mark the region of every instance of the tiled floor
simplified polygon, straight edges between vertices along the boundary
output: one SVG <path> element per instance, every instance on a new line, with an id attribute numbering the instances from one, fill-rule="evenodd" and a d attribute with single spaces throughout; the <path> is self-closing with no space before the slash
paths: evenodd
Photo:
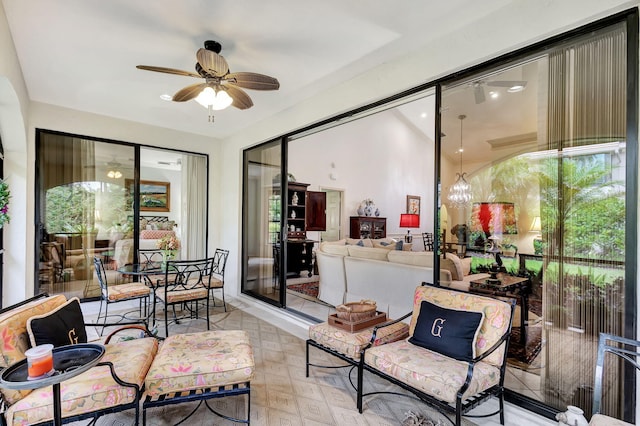
<path id="1" fill-rule="evenodd" d="M 252 381 L 251 404 L 251 422 L 254 426 L 267 425 L 400 425 L 409 411 L 432 416 L 432 411 L 424 404 L 408 398 L 386 395 L 377 395 L 366 398 L 364 414 L 359 414 L 355 407 L 355 392 L 351 387 L 346 369 L 328 370 L 313 367 L 309 378 L 305 377 L 305 352 L 304 335 L 299 326 L 279 327 L 271 323 L 283 324 L 266 312 L 259 317 L 250 314 L 251 308 L 241 300 L 229 298 L 231 302 L 229 312 L 225 313 L 218 307 L 211 316 L 212 329 L 242 329 L 248 331 L 251 337 L 256 365 L 256 378 Z M 196 406 L 190 403 L 151 410 L 149 424 L 154 426 L 174 424 Z M 543 419 L 507 404 L 506 413 L 506 424 L 523 426 L 534 425 L 552 425 L 557 423 Z M 242 416 L 244 412 L 244 400 L 239 398 L 224 398 L 214 401 L 214 408 L 226 413 Z M 229 425 L 233 423 L 213 416 L 201 407 L 196 415 L 187 422 L 191 425 Z M 133 424 L 133 412 L 126 412 L 106 416 L 98 421 L 100 426 Z M 368 389 L 401 391 L 400 389 L 367 373 L 364 384 Z M 186 332 L 202 330 L 205 326 L 205 321 L 184 321 L 179 325 L 172 325 L 171 332 Z M 312 361 L 319 364 L 336 363 L 336 359 L 321 351 L 312 349 Z M 498 416 L 478 420 L 468 421 L 464 425 L 499 425 Z M 98 307 L 97 301 L 83 304 L 83 311 L 88 318 L 96 314 Z M 476 412 L 489 412 L 497 408 L 497 401 L 493 400 L 476 408 Z"/>

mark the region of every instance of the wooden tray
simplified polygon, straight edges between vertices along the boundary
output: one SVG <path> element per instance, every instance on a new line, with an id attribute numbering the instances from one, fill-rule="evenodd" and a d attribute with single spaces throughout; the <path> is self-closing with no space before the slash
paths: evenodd
<path id="1" fill-rule="evenodd" d="M 371 318 L 366 319 L 358 321 L 349 321 L 345 319 L 338 318 L 336 314 L 329 315 L 328 320 L 329 325 L 342 329 L 351 333 L 385 322 L 387 320 L 387 316 L 385 312 L 377 311 L 375 315 Z"/>

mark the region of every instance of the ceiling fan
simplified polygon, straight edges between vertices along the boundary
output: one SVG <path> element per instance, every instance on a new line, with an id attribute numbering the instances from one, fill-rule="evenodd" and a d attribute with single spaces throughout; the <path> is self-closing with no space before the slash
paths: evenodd
<path id="1" fill-rule="evenodd" d="M 136 65 L 138 69 L 165 73 L 204 79 L 206 81 L 184 87 L 173 95 L 172 100 L 178 102 L 184 102 L 194 99 L 210 109 L 223 109 L 230 105 L 242 110 L 250 108 L 254 104 L 248 94 L 242 89 L 263 90 L 278 90 L 280 85 L 277 79 L 266 75 L 249 72 L 230 72 L 228 64 L 224 57 L 219 54 L 222 47 L 220 43 L 208 39 L 204 44 L 204 48 L 199 48 L 196 54 L 197 61 L 195 65 L 196 73 L 171 68 L 142 65 Z"/>
<path id="2" fill-rule="evenodd" d="M 478 80 L 469 84 L 474 89 L 474 93 L 475 103 L 478 104 L 484 103 L 486 99 L 484 86 L 493 87 L 508 87 L 507 91 L 511 92 L 515 92 L 522 91 L 528 82 L 519 80 L 515 81 L 505 81 L 507 80 L 489 81 Z"/>

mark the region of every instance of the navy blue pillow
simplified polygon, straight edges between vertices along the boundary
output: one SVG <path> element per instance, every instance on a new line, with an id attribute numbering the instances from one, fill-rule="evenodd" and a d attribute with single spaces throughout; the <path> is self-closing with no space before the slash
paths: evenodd
<path id="1" fill-rule="evenodd" d="M 54 310 L 46 314 L 32 317 L 27 321 L 27 329 L 31 342 L 33 346 L 49 343 L 54 345 L 54 347 L 80 343 L 87 343 L 87 338 L 83 316 L 78 298 L 74 297 Z"/>
<path id="2" fill-rule="evenodd" d="M 395 245 L 395 250 L 403 251 L 403 245 L 404 244 L 403 240 L 399 240 L 401 241 L 397 241 Z"/>
<path id="3" fill-rule="evenodd" d="M 364 243 L 363 240 L 361 240 L 355 245 L 359 246 L 364 247 Z"/>
<path id="4" fill-rule="evenodd" d="M 475 350 L 478 331 L 483 319 L 483 313 L 479 312 L 457 310 L 444 308 L 426 301 L 422 301 L 420 310 L 413 335 L 409 340 L 410 343 L 417 345 L 455 359 L 465 361 L 471 361 L 476 355 Z"/>

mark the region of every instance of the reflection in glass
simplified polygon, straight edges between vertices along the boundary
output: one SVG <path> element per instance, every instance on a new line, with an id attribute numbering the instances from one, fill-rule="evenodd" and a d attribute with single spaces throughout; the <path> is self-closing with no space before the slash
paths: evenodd
<path id="1" fill-rule="evenodd" d="M 458 116 L 465 113 L 465 168 L 469 173 L 473 196 L 467 206 L 447 207 L 448 225 L 468 230 L 466 255 L 471 258 L 471 272 L 482 272 L 499 257 L 506 272 L 530 278 L 529 309 L 524 314 L 519 306 L 517 315 L 528 315 L 528 325 L 524 331 L 515 321 L 510 346 L 506 388 L 562 411 L 569 405 L 577 405 L 589 413 L 598 333 L 603 332 L 624 336 L 626 140 L 626 37 L 624 28 L 616 26 L 549 51 L 548 55 L 536 57 L 485 75 L 478 75 L 445 88 L 442 93 L 442 196 L 446 197 L 458 167 L 455 147 L 449 140 L 459 126 Z M 615 384 L 622 372 L 612 367 L 608 372 L 607 412 L 615 415 L 621 411 L 621 394 Z M 492 223 L 487 213 L 490 206 L 508 206 L 509 225 Z M 516 91 L 507 86 L 516 82 L 525 83 Z M 532 223 L 538 220 L 540 231 L 532 229 Z M 527 335 L 524 344 L 518 344 L 523 332 Z M 456 239 L 452 231 L 447 238 Z"/>

